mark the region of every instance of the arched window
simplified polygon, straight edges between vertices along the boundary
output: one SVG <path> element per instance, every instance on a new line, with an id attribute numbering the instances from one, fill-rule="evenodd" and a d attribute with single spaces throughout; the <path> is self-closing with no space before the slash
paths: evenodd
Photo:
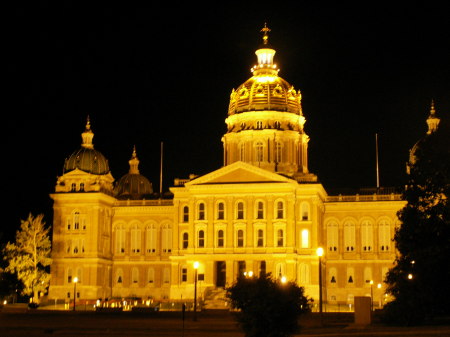
<path id="1" fill-rule="evenodd" d="M 169 253 L 171 252 L 172 244 L 172 229 L 169 224 L 162 226 L 162 231 L 161 235 L 162 239 L 161 242 L 162 252 L 165 253 Z"/>
<path id="2" fill-rule="evenodd" d="M 351 222 L 348 222 L 344 224 L 344 243 L 345 251 L 347 252 L 351 252 L 355 251 L 355 224 Z"/>
<path id="3" fill-rule="evenodd" d="M 219 202 L 217 205 L 217 220 L 224 220 L 225 216 L 225 204 L 223 202 Z"/>
<path id="4" fill-rule="evenodd" d="M 262 229 L 258 229 L 257 232 L 257 247 L 263 247 L 264 245 L 264 231 Z"/>
<path id="5" fill-rule="evenodd" d="M 198 218 L 196 219 L 201 220 L 205 220 L 205 204 L 203 203 L 199 203 L 198 206 Z"/>
<path id="6" fill-rule="evenodd" d="M 239 146 L 239 156 L 240 161 L 245 161 L 245 143 L 241 143 Z"/>
<path id="7" fill-rule="evenodd" d="M 125 233 L 126 235 L 125 229 L 123 225 L 117 225 L 115 229 L 115 250 L 116 254 L 124 254 L 125 252 Z"/>
<path id="8" fill-rule="evenodd" d="M 256 143 L 255 147 L 256 153 L 255 151 L 256 158 L 256 162 L 262 162 L 264 159 L 263 143 L 259 141 L 259 142 Z"/>
<path id="9" fill-rule="evenodd" d="M 217 231 L 217 247 L 221 248 L 224 247 L 224 231 L 221 229 Z"/>
<path id="10" fill-rule="evenodd" d="M 244 203 L 242 202 L 238 202 L 237 205 L 236 219 L 244 219 Z"/>
<path id="11" fill-rule="evenodd" d="M 148 225 L 146 228 L 146 253 L 151 254 L 156 252 L 156 242 L 157 235 L 155 225 Z"/>
<path id="12" fill-rule="evenodd" d="M 309 241 L 309 230 L 307 229 L 303 229 L 301 232 L 301 248 L 309 248 L 310 246 Z"/>
<path id="13" fill-rule="evenodd" d="M 262 121 L 257 121 L 256 124 L 256 129 L 262 129 L 263 128 L 263 124 Z"/>
<path id="14" fill-rule="evenodd" d="M 282 201 L 277 201 L 276 206 L 276 218 L 279 219 L 284 219 L 284 202 Z"/>
<path id="15" fill-rule="evenodd" d="M 264 219 L 264 203 L 261 201 L 257 201 L 256 206 L 256 218 L 259 219 Z"/>
<path id="16" fill-rule="evenodd" d="M 373 249 L 373 228 L 372 223 L 367 220 L 366 220 L 362 222 L 361 227 L 361 244 L 362 252 L 371 252 Z"/>
<path id="17" fill-rule="evenodd" d="M 275 159 L 276 163 L 278 163 L 282 162 L 282 145 L 281 143 L 277 141 L 275 144 Z"/>
<path id="18" fill-rule="evenodd" d="M 309 265 L 305 264 L 306 263 L 301 263 L 299 269 L 299 276 L 300 284 L 309 284 L 310 282 L 310 269 Z"/>
<path id="19" fill-rule="evenodd" d="M 184 206 L 183 209 L 183 222 L 185 223 L 189 222 L 189 208 L 188 206 Z"/>
<path id="20" fill-rule="evenodd" d="M 67 271 L 67 283 L 70 283 L 68 284 L 72 283 L 72 270 L 70 267 Z"/>
<path id="21" fill-rule="evenodd" d="M 205 246 L 205 234 L 204 230 L 199 230 L 198 233 L 198 247 L 200 248 L 204 248 Z"/>
<path id="22" fill-rule="evenodd" d="M 329 251 L 331 252 L 335 252 L 337 251 L 338 243 L 338 239 L 339 235 L 338 230 L 338 224 L 333 222 L 331 222 L 327 224 L 327 246 Z"/>
<path id="23" fill-rule="evenodd" d="M 166 267 L 163 270 L 163 283 L 166 284 L 170 283 L 170 269 Z"/>
<path id="24" fill-rule="evenodd" d="M 152 285 L 154 284 L 155 272 L 153 268 L 149 268 L 148 271 L 148 283 Z"/>
<path id="25" fill-rule="evenodd" d="M 305 202 L 302 202 L 301 207 L 301 220 L 304 221 L 308 221 L 310 216 L 309 213 L 309 203 Z"/>
<path id="26" fill-rule="evenodd" d="M 329 269 L 329 282 L 332 283 L 336 283 L 337 281 L 337 273 L 336 268 L 333 267 Z"/>
<path id="27" fill-rule="evenodd" d="M 189 245 L 189 234 L 186 232 L 184 232 L 182 236 L 182 247 L 183 249 L 187 249 Z"/>
<path id="28" fill-rule="evenodd" d="M 351 284 L 355 283 L 354 282 L 354 269 L 352 267 L 348 267 L 347 270 L 347 282 Z"/>
<path id="29" fill-rule="evenodd" d="M 135 254 L 136 254 L 140 253 L 141 249 L 141 229 L 137 226 L 139 225 L 133 225 L 130 232 L 131 236 L 131 252 Z"/>
<path id="30" fill-rule="evenodd" d="M 390 224 L 386 221 L 384 220 L 379 223 L 378 227 L 379 235 L 379 248 L 380 252 L 388 252 L 390 249 L 391 240 L 390 229 Z"/>
<path id="31" fill-rule="evenodd" d="M 286 275 L 285 272 L 285 264 L 283 263 L 278 263 L 276 266 L 276 277 L 277 279 L 281 279 L 282 277 Z"/>
<path id="32" fill-rule="evenodd" d="M 75 212 L 74 215 L 74 229 L 79 229 L 80 225 L 80 214 L 79 212 Z"/>
<path id="33" fill-rule="evenodd" d="M 138 268 L 134 267 L 133 269 L 132 267 L 132 273 L 131 277 L 133 285 L 134 284 L 138 284 L 139 278 L 139 273 Z"/>
<path id="34" fill-rule="evenodd" d="M 278 229 L 277 232 L 277 247 L 283 247 L 284 245 L 284 230 L 282 229 Z"/>
<path id="35" fill-rule="evenodd" d="M 238 229 L 240 230 L 237 230 L 237 247 L 244 247 L 244 231 L 242 229 Z"/>
<path id="36" fill-rule="evenodd" d="M 370 267 L 365 267 L 364 270 L 364 281 L 365 283 L 369 283 L 370 285 L 370 281 L 373 281 L 372 274 L 372 268 Z"/>
<path id="37" fill-rule="evenodd" d="M 117 269 L 116 274 L 116 281 L 118 284 L 122 284 L 123 282 L 123 273 L 122 269 Z"/>

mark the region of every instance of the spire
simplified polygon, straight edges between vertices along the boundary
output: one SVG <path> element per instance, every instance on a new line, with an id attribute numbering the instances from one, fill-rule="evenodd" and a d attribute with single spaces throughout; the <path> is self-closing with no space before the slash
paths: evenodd
<path id="1" fill-rule="evenodd" d="M 426 121 L 428 125 L 428 129 L 427 134 L 430 134 L 436 131 L 440 122 L 440 120 L 436 115 L 434 104 L 434 100 L 432 100 L 431 103 L 430 113 Z"/>
<path id="2" fill-rule="evenodd" d="M 267 27 L 267 23 L 264 23 L 264 27 L 261 30 L 261 31 L 263 34 L 263 43 L 264 45 L 268 45 L 268 34 L 271 30 Z"/>
<path id="3" fill-rule="evenodd" d="M 82 147 L 93 149 L 93 145 L 92 140 L 94 136 L 93 132 L 91 131 L 90 120 L 88 115 L 85 131 L 82 134 Z"/>
<path id="4" fill-rule="evenodd" d="M 134 145 L 131 159 L 129 161 L 130 168 L 129 173 L 132 174 L 139 174 L 139 168 L 138 170 L 139 161 L 136 154 L 136 149 Z"/>

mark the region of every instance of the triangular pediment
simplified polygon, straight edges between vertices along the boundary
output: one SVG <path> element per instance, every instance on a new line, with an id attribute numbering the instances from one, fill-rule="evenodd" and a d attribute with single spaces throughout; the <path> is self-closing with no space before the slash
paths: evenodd
<path id="1" fill-rule="evenodd" d="M 293 180 L 275 173 L 254 166 L 243 162 L 236 162 L 226 166 L 195 179 L 185 184 L 186 186 L 210 184 L 230 184 L 253 183 L 293 182 Z"/>

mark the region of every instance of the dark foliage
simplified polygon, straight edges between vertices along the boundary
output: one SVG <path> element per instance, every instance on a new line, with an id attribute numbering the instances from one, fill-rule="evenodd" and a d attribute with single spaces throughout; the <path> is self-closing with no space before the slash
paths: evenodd
<path id="1" fill-rule="evenodd" d="M 384 320 L 389 323 L 408 325 L 420 324 L 441 315 L 450 314 L 450 205 L 449 201 L 450 193 L 450 150 L 449 135 L 446 129 L 442 128 L 422 139 L 416 148 L 415 156 L 416 160 L 410 171 L 409 180 L 404 193 L 404 197 L 407 202 L 406 206 L 398 213 L 401 225 L 396 232 L 394 240 L 399 253 L 395 267 L 391 269 L 387 275 L 388 292 L 395 299 L 384 307 Z"/>
<path id="2" fill-rule="evenodd" d="M 301 314 L 310 311 L 309 301 L 304 294 L 304 289 L 292 282 L 282 283 L 272 278 L 270 274 L 265 274 L 258 277 L 239 277 L 232 287 L 227 289 L 227 296 L 230 300 L 233 308 L 237 309 L 236 316 L 238 322 L 247 337 L 285 337 L 290 336 L 299 331 L 298 319 Z"/>

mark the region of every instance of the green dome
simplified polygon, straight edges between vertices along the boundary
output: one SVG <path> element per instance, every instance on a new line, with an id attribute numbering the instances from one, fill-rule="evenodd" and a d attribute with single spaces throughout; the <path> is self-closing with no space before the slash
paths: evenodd
<path id="1" fill-rule="evenodd" d="M 139 173 L 138 167 L 139 161 L 136 155 L 135 149 L 133 149 L 132 157 L 129 162 L 130 166 L 129 172 L 120 178 L 115 188 L 115 194 L 118 199 L 127 199 L 136 200 L 146 198 L 150 198 L 153 193 L 152 183 L 144 176 Z"/>
<path id="2" fill-rule="evenodd" d="M 94 149 L 92 141 L 94 135 L 90 128 L 90 123 L 88 118 L 85 132 L 82 133 L 82 143 L 81 148 L 75 151 L 65 160 L 64 169 L 65 173 L 78 169 L 87 173 L 98 175 L 102 175 L 107 174 L 110 172 L 108 161 L 103 154 L 98 151 Z"/>

